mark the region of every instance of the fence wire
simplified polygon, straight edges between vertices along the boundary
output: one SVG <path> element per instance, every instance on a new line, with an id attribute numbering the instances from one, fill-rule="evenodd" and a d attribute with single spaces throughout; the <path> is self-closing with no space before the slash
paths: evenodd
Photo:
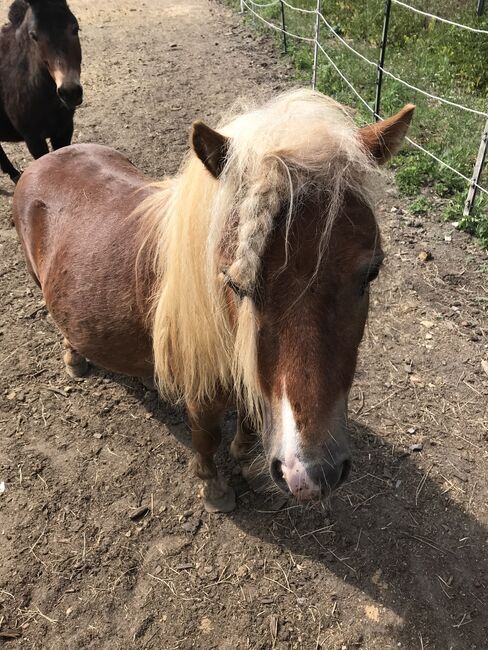
<path id="1" fill-rule="evenodd" d="M 245 7 L 258 19 L 273 30 L 301 41 L 314 44 L 314 68 L 312 78 L 312 86 L 315 88 L 318 50 L 322 54 L 355 96 L 368 111 L 379 120 L 384 120 L 381 116 L 375 115 L 375 111 L 356 89 L 353 84 L 340 69 L 318 40 L 319 30 L 319 23 L 323 23 L 331 34 L 352 53 L 368 65 L 380 70 L 387 76 L 410 89 L 436 101 L 473 114 L 488 118 L 488 113 L 472 108 L 426 91 L 404 80 L 365 56 L 348 43 L 332 26 L 320 11 L 320 2 L 317 2 L 317 9 L 307 9 L 290 4 L 287 0 L 275 0 L 265 3 L 260 3 L 253 0 L 241 0 L 241 8 Z M 292 33 L 285 28 L 284 21 L 282 26 L 277 25 L 266 19 L 252 8 L 266 8 L 278 5 L 284 6 L 295 12 L 316 16 L 315 37 L 309 37 Z M 470 178 L 409 137 L 405 137 L 408 143 L 469 184 L 470 188 L 488 195 L 488 190 L 479 184 L 481 169 L 479 171 L 479 176 Z M 488 34 L 488 30 L 481 30 L 447 20 L 417 9 L 398 0 L 391 0 L 392 3 L 447 24 L 478 33 Z"/>
<path id="2" fill-rule="evenodd" d="M 413 12 L 424 16 L 439 22 L 452 26 L 475 33 L 483 34 L 488 35 L 488 30 L 476 28 L 463 24 L 455 22 L 427 12 L 419 9 L 403 2 L 400 0 L 392 0 L 393 4 L 401 6 Z"/>
<path id="3" fill-rule="evenodd" d="M 392 3 L 403 7 L 406 9 L 434 20 L 452 26 L 472 32 L 482 34 L 488 35 L 488 30 L 473 27 L 453 21 L 444 18 L 419 9 L 400 0 L 392 0 Z M 275 0 L 266 4 L 260 4 L 252 1 L 252 5 L 266 7 L 281 3 L 290 9 L 299 13 L 314 14 L 315 10 L 310 10 L 290 4 L 287 0 Z"/>
<path id="4" fill-rule="evenodd" d="M 313 43 L 315 43 L 316 39 L 311 37 L 306 37 L 292 33 L 283 28 L 268 21 L 265 18 L 255 11 L 253 9 L 248 2 L 254 5 L 257 4 L 251 0 L 241 0 L 241 4 L 248 9 L 251 13 L 268 26 L 274 30 L 280 32 L 298 40 Z M 257 5 L 258 6 L 265 6 L 263 5 Z"/>
<path id="5" fill-rule="evenodd" d="M 285 0 L 278 0 L 284 5 L 290 9 L 300 13 L 311 14 L 318 14 L 320 19 L 325 25 L 331 34 L 353 53 L 357 57 L 367 64 L 381 70 L 383 73 L 406 87 L 432 99 L 459 109 L 479 115 L 483 117 L 488 117 L 488 113 L 474 109 L 440 96 L 428 92 L 402 79 L 383 67 L 378 66 L 377 62 L 372 61 L 362 54 L 348 43 L 332 26 L 326 19 L 320 11 L 304 9 L 290 4 Z M 264 7 L 269 5 L 260 5 Z M 262 16 L 258 16 L 263 20 Z M 253 0 L 246 0 L 250 2 Z M 255 5 L 257 3 L 251 2 Z M 396 2 L 396 0 L 391 1 Z M 314 41 L 314 39 L 309 40 Z"/>
<path id="6" fill-rule="evenodd" d="M 484 117 L 488 117 L 488 113 L 471 108 L 458 103 L 440 96 L 435 95 L 424 90 L 402 79 L 383 67 L 379 66 L 376 62 L 372 61 L 352 47 L 349 43 L 337 33 L 321 13 L 320 14 L 320 18 L 333 35 L 354 54 L 366 63 L 382 71 L 386 75 L 403 85 L 432 99 L 468 112 L 474 113 Z"/>
<path id="7" fill-rule="evenodd" d="M 280 3 L 280 0 L 272 0 L 271 2 L 263 3 L 258 3 L 253 0 L 247 0 L 249 3 L 255 7 L 260 8 L 265 8 L 269 7 L 274 6 Z M 246 4 L 245 0 L 242 4 Z"/>

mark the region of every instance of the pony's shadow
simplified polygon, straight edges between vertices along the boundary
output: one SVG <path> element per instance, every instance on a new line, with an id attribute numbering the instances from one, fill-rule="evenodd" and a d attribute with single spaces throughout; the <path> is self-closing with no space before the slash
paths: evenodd
<path id="1" fill-rule="evenodd" d="M 236 510 L 227 516 L 249 536 L 319 563 L 324 567 L 321 582 L 324 597 L 331 593 L 340 594 L 343 581 L 358 590 L 386 616 L 391 635 L 406 648 L 420 647 L 450 649 L 485 648 L 488 635 L 488 619 L 485 615 L 488 585 L 487 529 L 451 497 L 451 493 L 434 480 L 436 461 L 430 462 L 431 470 L 423 471 L 415 461 L 415 456 L 394 446 L 365 426 L 351 423 L 351 438 L 354 466 L 350 480 L 332 497 L 332 515 L 319 505 L 301 506 L 279 499 L 280 509 L 274 510 L 277 499 L 268 493 L 252 493 L 238 476 L 229 477 L 239 497 Z M 184 410 L 161 401 L 156 392 L 147 390 L 138 380 L 109 375 L 134 397 L 186 447 L 192 447 Z M 235 414 L 230 412 L 224 424 L 224 443 L 219 464 L 228 476 L 228 443 L 235 430 Z M 357 611 L 355 615 L 363 620 L 365 626 L 379 624 L 368 620 L 365 611 Z M 290 573 L 289 580 L 293 587 L 293 577 Z"/>
<path id="2" fill-rule="evenodd" d="M 430 477 L 435 472 L 421 470 L 410 453 L 397 449 L 366 427 L 352 422 L 351 429 L 354 469 L 349 481 L 333 496 L 331 517 L 319 506 L 296 507 L 290 502 L 281 511 L 271 512 L 262 497 L 253 496 L 248 507 L 240 506 L 230 515 L 237 526 L 248 534 L 288 550 L 294 555 L 309 558 L 323 565 L 324 594 L 337 593 L 343 580 L 375 602 L 379 612 L 390 610 L 387 621 L 393 635 L 406 648 L 485 648 L 488 636 L 488 619 L 486 615 L 488 576 L 487 529 L 452 499 L 451 494 Z M 354 613 L 368 625 L 367 609 Z M 373 627 L 379 623 L 370 621 Z"/>
<path id="3" fill-rule="evenodd" d="M 163 400 L 159 395 L 155 386 L 148 386 L 141 379 L 114 373 L 98 367 L 90 363 L 89 372 L 85 379 L 109 379 L 113 382 L 121 387 L 128 395 L 138 401 L 148 414 L 168 429 L 174 438 L 181 444 L 191 449 L 191 438 L 190 431 L 187 425 L 186 413 L 183 406 L 174 405 Z"/>
<path id="4" fill-rule="evenodd" d="M 180 443 L 192 451 L 191 434 L 187 419 L 186 410 L 183 405 L 175 405 L 166 401 L 159 395 L 155 386 L 150 387 L 139 379 L 123 375 L 118 375 L 92 365 L 90 365 L 89 377 L 98 378 L 108 378 L 120 386 L 133 398 L 139 401 L 148 414 L 169 430 L 172 436 Z M 222 444 L 217 455 L 220 463 L 225 471 L 225 465 L 230 459 L 228 450 L 236 429 L 236 410 L 229 409 L 224 418 L 222 433 Z"/>
<path id="5" fill-rule="evenodd" d="M 11 191 L 3 189 L 5 188 L 0 187 L 0 196 L 11 198 L 13 195 L 13 190 Z"/>

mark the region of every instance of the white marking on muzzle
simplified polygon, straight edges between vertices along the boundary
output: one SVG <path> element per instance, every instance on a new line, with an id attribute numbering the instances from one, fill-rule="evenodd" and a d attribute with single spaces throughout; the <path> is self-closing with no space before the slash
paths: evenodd
<path id="1" fill-rule="evenodd" d="M 302 462 L 299 457 L 300 446 L 299 441 L 299 433 L 292 407 L 286 393 L 286 385 L 284 381 L 283 386 L 283 394 L 281 404 L 282 447 L 281 451 L 282 467 L 283 476 L 291 492 L 299 499 L 307 499 L 320 493 L 320 487 L 312 481 L 307 472 L 305 466 Z"/>
<path id="2" fill-rule="evenodd" d="M 52 76 L 55 81 L 57 89 L 59 89 L 62 85 L 64 81 L 65 77 L 64 73 L 62 70 L 58 69 L 54 69 L 52 72 Z"/>
<path id="3" fill-rule="evenodd" d="M 67 83 L 75 85 L 80 85 L 80 74 L 74 70 L 70 70 L 66 72 L 58 68 L 52 69 L 52 76 L 56 84 L 58 90 L 63 84 Z"/>
<path id="4" fill-rule="evenodd" d="M 298 431 L 293 411 L 286 393 L 286 387 L 284 384 L 283 389 L 283 394 L 281 407 L 282 441 L 282 450 L 285 463 L 290 462 L 292 459 L 297 457 L 299 445 L 298 440 Z"/>

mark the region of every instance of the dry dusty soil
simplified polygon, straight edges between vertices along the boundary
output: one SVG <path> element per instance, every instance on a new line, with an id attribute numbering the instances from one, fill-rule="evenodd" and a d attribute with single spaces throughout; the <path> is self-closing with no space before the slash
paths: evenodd
<path id="1" fill-rule="evenodd" d="M 435 212 L 420 219 L 408 213 L 390 185 L 379 213 L 388 256 L 385 270 L 373 289 L 373 308 L 350 401 L 354 470 L 348 483 L 334 496 L 330 512 L 317 505 L 307 507 L 250 491 L 223 449 L 219 462 L 239 495 L 237 509 L 229 515 L 206 515 L 187 467 L 191 454 L 184 414 L 163 403 L 137 381 L 94 369 L 84 381 L 71 382 L 63 370 L 61 338 L 43 307 L 41 294 L 27 275 L 14 229 L 10 225 L 12 186 L 4 176 L 0 180 L 0 482 L 6 485 L 0 496 L 0 644 L 9 649 L 263 649 L 488 649 L 488 434 L 487 257 L 471 239 L 440 222 Z M 292 73 L 267 40 L 248 32 L 238 16 L 214 0 L 122 0 L 115 2 L 71 1 L 82 26 L 86 102 L 77 115 L 75 140 L 109 144 L 121 150 L 152 177 L 175 172 L 187 145 L 189 124 L 198 117 L 213 123 L 238 95 L 281 90 L 293 83 Z M 15 161 L 24 169 L 29 160 L 24 146 L 7 146 Z M 145 505 L 148 514 L 135 522 L 130 516 Z M 229 440 L 234 420 L 230 413 L 225 426 Z M 423 250 L 433 254 L 428 262 L 418 260 Z"/>

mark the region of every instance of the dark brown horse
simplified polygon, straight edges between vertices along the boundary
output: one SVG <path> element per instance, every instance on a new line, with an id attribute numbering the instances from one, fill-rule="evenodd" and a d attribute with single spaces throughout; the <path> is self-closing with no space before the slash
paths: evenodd
<path id="1" fill-rule="evenodd" d="M 357 130 L 343 107 L 316 92 L 304 90 L 287 93 L 257 109 L 241 114 L 216 132 L 199 122 L 193 126 L 192 150 L 177 176 L 152 186 L 126 158 L 115 151 L 98 145 L 75 145 L 49 155 L 28 166 L 14 194 L 14 218 L 30 272 L 42 290 L 51 315 L 66 338 L 65 366 L 72 376 L 86 372 L 86 358 L 112 371 L 156 379 L 163 395 L 186 402 L 191 422 L 195 472 L 203 480 L 206 509 L 228 511 L 234 506 L 234 494 L 219 475 L 213 459 L 220 441 L 220 420 L 230 400 L 237 400 L 240 412 L 239 427 L 231 449 L 233 456 L 245 464 L 255 440 L 251 424 L 258 422 L 271 475 L 278 486 L 302 499 L 326 495 L 347 477 L 351 461 L 347 441 L 347 401 L 368 310 L 369 283 L 377 276 L 383 257 L 379 232 L 373 209 L 373 191 L 378 182 L 378 168 L 401 146 L 414 110 L 410 105 L 384 122 Z"/>
<path id="2" fill-rule="evenodd" d="M 9 22 L 0 30 L 0 142 L 25 142 L 32 156 L 36 159 L 49 152 L 46 139 L 51 139 L 52 148 L 56 150 L 72 142 L 74 108 L 82 103 L 82 88 L 80 84 L 81 50 L 78 34 L 79 28 L 77 20 L 64 0 L 15 0 L 11 6 L 8 14 Z M 12 164 L 0 145 L 0 167 L 15 183 L 21 174 Z"/>

